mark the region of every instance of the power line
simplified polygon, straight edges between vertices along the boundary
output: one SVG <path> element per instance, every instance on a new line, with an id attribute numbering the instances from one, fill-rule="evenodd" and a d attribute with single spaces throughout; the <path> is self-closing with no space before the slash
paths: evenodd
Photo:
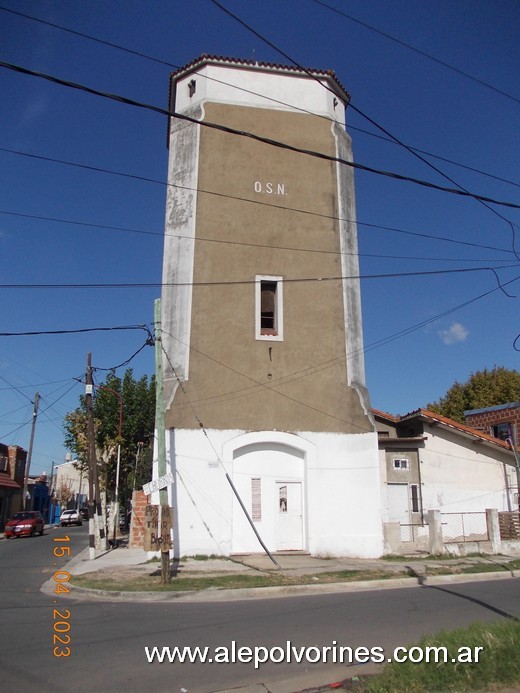
<path id="1" fill-rule="evenodd" d="M 520 183 L 498 176 L 482 170 L 442 156 L 407 144 L 408 148 L 414 151 L 445 162 L 450 164 L 499 181 L 516 187 L 520 187 Z M 392 144 L 397 145 L 397 142 L 390 138 L 350 124 L 347 127 L 348 130 L 352 130 Z"/>
<path id="2" fill-rule="evenodd" d="M 520 204 L 506 201 L 501 201 L 464 190 L 450 188 L 417 178 L 375 168 L 313 150 L 308 150 L 246 131 L 239 130 L 208 121 L 200 121 L 187 115 L 172 111 L 114 94 L 97 90 L 90 87 L 5 62 L 0 60 L 0 66 L 22 74 L 40 78 L 62 86 L 74 89 L 97 96 L 164 115 L 229 134 L 247 138 L 272 146 L 296 153 L 313 157 L 347 166 L 356 169 L 397 180 L 411 183 L 439 191 L 475 199 L 481 201 L 511 208 L 520 209 Z"/>
<path id="3" fill-rule="evenodd" d="M 146 235 L 174 238 L 194 242 L 203 242 L 254 248 L 282 250 L 287 251 L 339 256 L 344 255 L 353 255 L 360 257 L 386 259 L 444 261 L 442 262 L 483 262 L 482 258 L 475 259 L 467 258 L 437 258 L 430 255 L 422 257 L 418 256 L 408 256 L 386 255 L 367 253 L 352 253 L 339 251 L 297 247 L 272 245 L 198 236 L 194 237 L 180 234 L 171 234 L 144 230 L 127 227 L 121 227 L 85 222 L 74 220 L 12 212 L 0 209 L 0 214 L 9 215 L 41 221 L 51 221 L 57 223 L 76 225 L 91 228 L 111 230 Z M 482 249 L 493 250 L 513 255 L 512 251 L 502 248 L 453 239 L 429 234 L 423 234 L 402 229 L 357 221 L 358 225 L 376 229 L 410 235 L 430 240 L 445 242 Z M 347 219 L 335 218 L 341 221 L 351 221 Z M 327 217 L 334 220 L 334 217 Z"/>
<path id="4" fill-rule="evenodd" d="M 242 280 L 229 280 L 186 282 L 149 282 L 58 284 L 0 284 L 0 289 L 112 289 L 135 288 L 186 287 L 203 287 L 253 285 L 257 283 L 257 279 L 246 279 Z M 474 268 L 459 268 L 439 270 L 428 270 L 411 272 L 382 273 L 361 275 L 308 277 L 292 278 L 284 278 L 283 283 L 288 284 L 314 282 L 339 281 L 357 279 L 363 280 L 374 279 L 387 279 L 464 273 L 484 271 L 496 273 L 496 270 L 509 269 L 517 265 L 503 265 L 495 267 L 485 266 Z M 19 336 L 39 334 L 54 334 L 121 329 L 138 329 L 139 326 L 123 328 L 93 328 L 81 330 L 46 332 L 5 333 L 0 332 L 0 336 Z M 144 325 L 139 329 L 147 329 Z"/>
<path id="5" fill-rule="evenodd" d="M 149 333 L 149 337 L 143 345 L 138 349 L 128 358 L 123 362 L 115 366 L 110 367 L 106 368 L 98 367 L 93 367 L 91 371 L 115 371 L 127 365 L 142 351 L 148 346 L 153 346 L 153 338 L 150 331 Z"/>
<path id="6" fill-rule="evenodd" d="M 199 404 L 220 402 L 242 396 L 246 396 L 255 390 L 259 386 L 272 388 L 290 383 L 334 366 L 340 361 L 347 360 L 385 345 L 439 320 L 498 291 L 501 287 L 494 288 L 425 320 L 410 326 L 345 355 L 344 353 L 325 361 L 288 374 L 279 378 L 262 383 L 255 380 L 226 364 L 164 330 L 163 333 L 207 359 L 248 379 L 253 381 L 255 385 L 195 400 L 192 404 Z M 502 285 L 507 286 L 519 280 L 520 275 Z M 520 334 L 515 340 L 515 345 L 520 339 Z M 181 409 L 184 405 L 178 405 Z"/>
<path id="7" fill-rule="evenodd" d="M 512 250 L 520 261 L 520 257 L 516 250 L 516 239 L 515 228 L 511 221 L 487 204 L 491 200 L 471 195 L 467 189 L 455 181 L 449 176 L 399 139 L 356 106 L 349 101 L 350 108 L 360 115 L 369 122 L 405 149 L 411 154 L 444 178 L 457 186 L 457 194 L 469 195 L 485 206 L 490 211 L 504 221 L 510 226 L 512 234 Z M 284 57 L 328 91 L 334 93 L 330 87 L 317 77 L 317 75 L 310 70 L 306 68 L 276 45 L 245 22 L 235 14 L 230 11 L 217 0 L 209 0 L 216 6 Z"/>
<path id="8" fill-rule="evenodd" d="M 167 187 L 190 191 L 226 199 L 273 208 L 335 221 L 350 222 L 354 221 L 346 218 L 276 204 L 192 187 L 169 183 L 155 179 L 117 171 L 44 156 L 3 147 L 0 147 L 0 151 L 59 164 L 132 179 L 141 180 Z M 62 223 L 67 223 L 84 226 L 152 235 L 158 235 L 162 237 L 175 237 L 219 243 L 257 247 L 270 247 L 293 251 L 337 254 L 336 251 L 331 251 L 271 246 L 218 239 L 208 239 L 199 236 L 195 239 L 175 234 L 147 231 L 123 227 L 96 224 L 45 216 L 20 213 L 4 210 L 0 210 L 0 214 L 2 214 Z M 468 246 L 515 254 L 513 251 L 488 245 L 479 244 L 426 234 L 408 231 L 388 226 L 373 224 L 356 220 L 356 225 L 401 233 Z"/>
<path id="9" fill-rule="evenodd" d="M 0 11 L 4 11 L 80 37 L 127 53 L 178 70 L 183 68 L 179 65 L 165 60 L 100 38 L 33 16 L 8 8 L 0 7 Z M 208 75 L 202 75 L 206 80 L 232 87 L 242 92 L 261 97 L 271 102 L 286 106 L 304 113 L 325 119 L 329 117 L 321 115 L 279 99 L 232 84 Z M 421 149 L 407 145 L 412 150 L 494 179 L 519 187 L 520 184 L 501 177 Z M 354 130 L 385 141 L 398 144 L 393 140 L 352 125 L 348 125 L 348 130 Z M 355 21 L 361 21 L 343 13 L 347 17 Z M 384 33 L 372 27 L 368 27 L 379 33 Z M 411 46 L 406 45 L 414 50 L 418 50 Z M 392 37 L 388 37 L 393 40 L 400 41 Z M 485 86 L 493 87 L 485 83 Z"/>
<path id="10" fill-rule="evenodd" d="M 0 210 L 1 214 L 46 221 L 50 221 L 94 228 L 122 231 L 148 235 L 154 235 L 189 240 L 193 242 L 198 241 L 262 248 L 271 248 L 284 250 L 322 254 L 349 255 L 338 251 L 332 251 L 250 243 L 232 240 L 206 238 L 199 236 L 195 237 L 143 230 L 133 228 L 99 224 L 74 220 L 15 212 L 6 210 Z M 162 185 L 233 200 L 240 202 L 249 203 L 335 221 L 348 222 L 354 221 L 343 217 L 324 214 L 298 208 L 293 208 L 197 188 L 192 188 L 141 177 L 144 180 Z M 514 255 L 513 251 L 498 247 L 416 232 L 379 224 L 374 224 L 357 220 L 354 222 L 359 226 L 410 235 L 422 238 L 482 249 L 499 251 Z M 66 165 L 84 167 L 83 165 L 21 152 L 0 147 L 0 150 L 46 160 Z M 97 169 L 98 171 L 124 177 L 135 178 L 136 176 L 107 169 Z M 358 257 L 382 257 L 400 259 L 401 257 L 372 255 L 358 253 Z"/>
<path id="11" fill-rule="evenodd" d="M 125 326 L 103 327 L 87 328 L 64 330 L 31 331 L 25 332 L 0 332 L 0 337 L 21 336 L 35 336 L 50 335 L 73 334 L 96 332 L 116 331 L 127 330 L 144 330 L 149 333 L 150 332 L 147 326 L 143 324 L 139 325 Z"/>
<path id="12" fill-rule="evenodd" d="M 367 23 L 354 17 L 353 16 L 326 3 L 321 0 L 312 0 L 317 4 L 366 28 L 426 58 L 439 64 L 448 69 L 453 71 L 462 76 L 501 95 L 520 104 L 520 99 L 458 68 L 399 39 L 383 31 L 378 29 Z"/>

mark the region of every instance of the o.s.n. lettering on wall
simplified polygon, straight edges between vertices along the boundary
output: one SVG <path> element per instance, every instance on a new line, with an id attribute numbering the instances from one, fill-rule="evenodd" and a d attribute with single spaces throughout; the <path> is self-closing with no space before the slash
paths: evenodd
<path id="1" fill-rule="evenodd" d="M 277 182 L 270 182 L 254 181 L 254 192 L 261 194 L 281 196 L 286 196 L 287 194 L 285 187 L 285 183 Z"/>

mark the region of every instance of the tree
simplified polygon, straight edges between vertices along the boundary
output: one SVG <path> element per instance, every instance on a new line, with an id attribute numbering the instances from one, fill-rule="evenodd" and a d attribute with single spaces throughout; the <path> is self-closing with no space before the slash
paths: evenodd
<path id="1" fill-rule="evenodd" d="M 151 479 L 151 469 L 153 434 L 155 422 L 155 379 L 144 376 L 138 380 L 134 378 L 132 369 L 127 369 L 122 380 L 111 371 L 104 382 L 96 385 L 92 406 L 100 483 L 106 491 L 109 499 L 114 498 L 118 445 L 120 445 L 120 474 L 119 493 L 121 500 L 125 501 L 129 489 L 138 487 Z M 87 467 L 87 419 L 85 401 L 83 394 L 80 398 L 80 406 L 65 416 L 65 445 L 74 454 L 79 466 Z M 122 405 L 121 434 L 119 430 L 120 420 L 120 401 Z"/>
<path id="2" fill-rule="evenodd" d="M 485 369 L 472 373 L 467 381 L 462 384 L 456 381 L 438 401 L 427 405 L 427 409 L 445 416 L 464 424 L 464 411 L 494 406 L 520 400 L 520 371 L 494 366 L 492 370 Z"/>

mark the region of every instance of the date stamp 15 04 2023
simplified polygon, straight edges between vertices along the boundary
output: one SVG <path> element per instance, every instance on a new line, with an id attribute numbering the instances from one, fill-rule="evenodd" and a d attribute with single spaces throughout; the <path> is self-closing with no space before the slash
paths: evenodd
<path id="1" fill-rule="evenodd" d="M 71 614 L 69 609 L 53 607 L 53 655 L 58 658 L 63 657 L 69 657 L 71 654 L 71 634 L 70 636 L 71 624 L 70 620 Z M 70 592 L 70 589 L 67 583 L 70 579 L 70 573 L 64 570 L 57 568 L 56 560 L 53 564 L 55 569 L 53 575 L 53 579 L 55 583 L 54 593 L 57 595 Z M 53 554 L 56 559 L 61 558 L 70 557 L 70 537 L 66 535 L 62 537 L 55 537 L 53 540 Z M 54 599 L 52 603 L 57 604 L 57 599 Z"/>

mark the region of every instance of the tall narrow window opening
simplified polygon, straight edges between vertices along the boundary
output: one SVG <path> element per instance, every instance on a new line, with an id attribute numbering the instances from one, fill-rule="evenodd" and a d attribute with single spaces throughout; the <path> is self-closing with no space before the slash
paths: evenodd
<path id="1" fill-rule="evenodd" d="M 410 484 L 411 504 L 411 511 L 415 513 L 420 512 L 420 505 L 419 488 L 417 484 Z"/>
<path id="2" fill-rule="evenodd" d="M 261 334 L 276 334 L 276 304 L 277 282 L 265 281 L 261 281 Z"/>
<path id="3" fill-rule="evenodd" d="M 279 341 L 283 340 L 283 314 L 282 291 L 283 285 L 281 277 L 261 276 L 257 276 L 255 284 L 256 286 L 256 307 L 255 328 L 256 338 Z"/>

